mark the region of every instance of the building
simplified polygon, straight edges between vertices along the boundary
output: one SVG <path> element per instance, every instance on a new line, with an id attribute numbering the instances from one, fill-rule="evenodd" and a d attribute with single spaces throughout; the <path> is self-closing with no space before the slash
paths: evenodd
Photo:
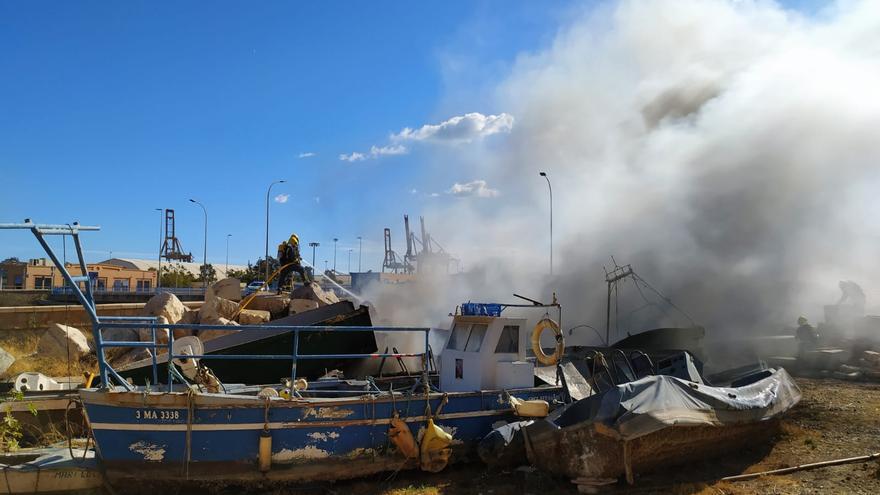
<path id="1" fill-rule="evenodd" d="M 38 258 L 23 262 L 7 261 L 0 264 L 0 289 L 39 290 L 47 290 L 64 285 L 63 277 L 53 264 L 45 258 Z M 118 266 L 101 262 L 93 264 L 86 264 L 89 275 L 95 282 L 95 289 L 100 290 L 125 292 L 150 291 L 156 287 L 158 273 L 154 270 Z M 80 274 L 79 265 L 67 262 L 66 267 L 71 274 L 76 275 Z"/>
<path id="2" fill-rule="evenodd" d="M 99 265 L 120 267 L 125 269 L 146 271 L 149 270 L 158 271 L 159 267 L 159 263 L 158 259 L 151 260 L 123 258 L 113 258 L 100 262 Z M 200 276 L 200 271 L 201 263 L 191 262 L 168 261 L 162 260 L 162 270 L 165 271 L 169 266 L 180 267 L 197 277 Z M 218 280 L 227 278 L 226 264 L 212 264 Z M 244 265 L 236 265 L 230 264 L 228 267 L 229 271 L 245 271 L 248 267 Z"/>

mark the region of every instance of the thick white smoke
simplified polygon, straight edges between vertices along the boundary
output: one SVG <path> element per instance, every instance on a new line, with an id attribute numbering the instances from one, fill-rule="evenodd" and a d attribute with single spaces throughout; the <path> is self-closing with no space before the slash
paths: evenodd
<path id="1" fill-rule="evenodd" d="M 507 79 L 497 88 L 498 108 L 514 116 L 517 124 L 499 147 L 460 155 L 462 179 L 481 178 L 500 193 L 494 198 L 446 201 L 426 213 L 437 235 L 476 272 L 429 296 L 405 300 L 410 323 L 417 307 L 440 307 L 444 313 L 460 300 L 500 298 L 516 291 L 546 299 L 556 289 L 566 310 L 566 328 L 580 323 L 603 326 L 605 307 L 602 265 L 610 265 L 609 255 L 629 264 L 715 334 L 774 332 L 801 313 L 819 319 L 822 305 L 837 299 L 837 280 L 852 279 L 862 284 L 870 295 L 877 284 L 878 212 L 880 129 L 880 1 L 849 1 L 835 4 L 814 17 L 805 17 L 764 1 L 686 0 L 636 0 L 611 3 L 591 11 L 561 30 L 550 49 L 521 56 Z M 537 171 L 547 170 L 554 192 L 555 278 L 547 279 L 547 186 Z"/>

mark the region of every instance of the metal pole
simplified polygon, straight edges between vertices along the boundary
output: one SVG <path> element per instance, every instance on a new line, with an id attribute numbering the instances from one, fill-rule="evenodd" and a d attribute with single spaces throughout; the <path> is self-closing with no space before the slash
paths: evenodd
<path id="1" fill-rule="evenodd" d="M 311 265 L 313 270 L 317 269 L 316 268 L 315 262 L 316 254 L 316 248 L 321 244 L 317 242 L 314 242 L 314 241 L 309 243 L 309 246 L 312 247 L 313 251 L 312 261 Z"/>
<path id="2" fill-rule="evenodd" d="M 539 175 L 545 178 L 547 182 L 549 190 L 550 206 L 550 275 L 553 276 L 553 202 L 552 187 L 549 178 L 545 172 L 540 172 Z"/>
<path id="3" fill-rule="evenodd" d="M 269 276 L 268 248 L 269 242 L 269 200 L 272 187 L 276 184 L 281 183 L 285 183 L 287 180 L 279 180 L 271 183 L 267 189 L 266 202 L 266 224 L 265 247 L 264 259 L 265 265 L 265 276 L 264 281 L 268 280 Z"/>
<path id="4" fill-rule="evenodd" d="M 193 199 L 189 199 L 189 201 L 198 205 L 203 209 L 204 215 L 204 238 L 202 275 L 204 288 L 207 289 L 207 278 L 206 274 L 207 264 L 206 258 L 207 246 L 207 212 L 205 206 L 201 203 Z"/>
<path id="5" fill-rule="evenodd" d="M 337 262 L 336 264 L 337 258 L 337 244 L 338 238 L 334 238 L 333 240 L 334 244 L 334 255 L 333 259 L 334 265 L 333 264 L 334 270 L 333 268 L 334 274 L 337 270 Z"/>
<path id="6" fill-rule="evenodd" d="M 348 269 L 349 275 L 351 272 L 351 255 L 353 250 L 350 247 L 348 250 Z"/>
<path id="7" fill-rule="evenodd" d="M 161 272 L 162 264 L 161 262 L 162 256 L 163 236 L 164 210 L 161 208 L 155 208 L 156 211 L 160 212 L 160 228 L 159 232 L 160 234 L 159 239 L 160 241 L 159 246 L 158 269 L 156 289 L 156 293 L 160 287 L 161 289 Z"/>
<path id="8" fill-rule="evenodd" d="M 224 278 L 228 278 L 228 270 L 229 262 L 228 264 L 229 252 L 229 239 L 231 236 L 231 234 L 227 234 L 226 241 L 226 263 L 225 274 Z"/>
<path id="9" fill-rule="evenodd" d="M 361 260 L 362 262 L 362 237 L 358 236 L 359 243 L 359 247 L 358 268 L 358 272 L 362 272 Z"/>

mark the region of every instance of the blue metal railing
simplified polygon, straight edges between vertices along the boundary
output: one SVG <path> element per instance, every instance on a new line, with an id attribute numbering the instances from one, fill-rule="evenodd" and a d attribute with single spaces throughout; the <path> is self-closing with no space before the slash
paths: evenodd
<path id="1" fill-rule="evenodd" d="M 165 351 L 167 358 L 167 392 L 172 390 L 174 378 L 173 359 L 262 360 L 291 360 L 291 384 L 297 379 L 297 360 L 387 358 L 422 357 L 425 373 L 428 366 L 429 336 L 430 328 L 412 327 L 318 326 L 242 325 L 243 326 L 161 324 L 153 317 L 120 317 L 98 317 L 98 321 L 94 324 L 95 340 L 102 386 L 109 387 L 111 377 L 127 390 L 133 390 L 132 386 L 124 379 L 106 362 L 104 349 L 114 347 L 148 348 L 152 350 L 152 368 L 153 384 L 159 384 L 158 359 L 160 348 Z M 285 330 L 293 333 L 292 349 L 289 354 L 255 355 L 243 354 L 208 354 L 194 355 L 173 353 L 174 329 L 225 330 L 235 331 L 272 330 Z M 374 331 L 393 332 L 424 332 L 424 353 L 313 354 L 300 354 L 299 349 L 299 337 L 302 332 L 372 332 Z M 142 329 L 146 326 L 151 332 L 152 341 L 104 341 L 103 330 L 124 328 L 135 329 Z M 168 330 L 168 343 L 159 343 L 157 337 L 159 330 Z"/>
<path id="2" fill-rule="evenodd" d="M 126 294 L 139 295 L 151 294 L 153 295 L 166 292 L 174 294 L 178 296 L 199 296 L 205 294 L 205 289 L 200 287 L 198 288 L 192 288 L 188 287 L 184 288 L 166 287 L 140 289 L 136 288 L 133 290 L 129 287 L 110 287 L 100 288 L 93 286 L 91 291 L 96 295 L 109 294 L 122 295 Z M 75 291 L 70 286 L 66 286 L 60 287 L 55 287 L 51 289 L 51 295 L 75 295 Z"/>
<path id="3" fill-rule="evenodd" d="M 429 328 L 357 327 L 252 325 L 235 326 L 217 325 L 193 325 L 159 324 L 156 317 L 136 316 L 98 316 L 94 300 L 95 291 L 87 270 L 79 237 L 80 231 L 98 231 L 99 227 L 81 226 L 77 223 L 58 225 L 34 224 L 27 221 L 21 224 L 0 224 L 0 229 L 25 229 L 30 230 L 61 273 L 67 285 L 63 289 L 70 291 L 81 303 L 92 323 L 102 387 L 110 387 L 110 377 L 128 390 L 133 390 L 132 386 L 124 379 L 106 362 L 105 349 L 115 347 L 152 348 L 152 366 L 153 382 L 158 384 L 158 357 L 160 349 L 164 349 L 167 355 L 167 391 L 172 391 L 175 372 L 173 359 L 229 359 L 262 360 L 291 359 L 291 386 L 296 379 L 297 361 L 301 359 L 338 359 L 423 357 L 424 386 L 429 387 L 427 377 L 429 358 Z M 285 330 L 293 332 L 291 354 L 263 355 L 173 355 L 174 329 L 184 329 L 193 329 L 242 331 L 265 330 Z M 424 353 L 319 354 L 299 354 L 299 337 L 302 332 L 371 332 L 376 330 L 390 332 L 424 332 Z M 45 236 L 51 235 L 71 237 L 76 253 L 81 275 L 71 275 L 66 266 L 46 241 Z M 104 341 L 103 330 L 113 328 L 141 329 L 147 326 L 151 334 L 151 341 Z M 168 344 L 160 344 L 157 339 L 157 330 L 168 330 Z M 64 258 L 66 262 L 66 240 Z"/>

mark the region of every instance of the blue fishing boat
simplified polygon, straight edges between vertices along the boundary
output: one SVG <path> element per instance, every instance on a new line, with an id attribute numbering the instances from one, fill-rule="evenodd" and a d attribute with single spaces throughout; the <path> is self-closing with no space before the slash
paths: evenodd
<path id="1" fill-rule="evenodd" d="M 99 228 L 76 225 L 38 225 L 30 223 L 4 225 L 0 228 L 30 229 L 51 258 L 91 319 L 101 381 L 101 387 L 79 391 L 96 447 L 97 456 L 111 484 L 123 480 L 174 480 L 222 482 L 335 480 L 406 468 L 441 469 L 461 451 L 472 448 L 500 421 L 511 421 L 523 416 L 543 416 L 564 397 L 560 385 L 535 385 L 535 361 L 526 356 L 530 338 L 525 319 L 503 317 L 498 307 L 468 304 L 466 313 L 454 316 L 452 328 L 438 333 L 445 336 L 436 369 L 432 369 L 432 329 L 418 328 L 244 325 L 235 328 L 243 332 L 283 330 L 292 333 L 292 347 L 270 355 L 206 354 L 195 336 L 174 340 L 174 329 L 193 325 L 166 325 L 151 317 L 110 317 L 97 315 L 78 234 Z M 311 332 L 376 332 L 392 335 L 416 334 L 424 344 L 419 352 L 355 354 L 301 354 L 298 348 L 301 335 Z M 309 383 L 297 376 L 297 362 L 316 359 L 388 359 L 421 363 L 420 369 L 387 382 L 371 379 L 323 378 Z M 276 384 L 223 384 L 215 377 L 205 362 L 224 359 L 251 360 L 254 367 L 266 360 L 285 360 L 291 363 L 290 376 Z M 152 380 L 137 386 L 122 378 L 105 359 L 105 351 L 112 347 L 149 348 L 152 352 Z M 43 238 L 48 235 L 71 236 L 83 275 L 72 276 Z M 154 338 L 149 342 L 104 341 L 104 331 L 119 328 L 149 328 Z M 164 352 L 174 365 L 163 367 L 160 377 L 157 356 Z M 156 334 L 168 329 L 168 343 L 158 343 Z M 558 359 L 562 349 L 561 336 L 556 325 Z M 230 329 L 223 326 L 202 325 L 201 329 Z M 552 358 L 541 352 L 538 357 L 545 363 Z"/>

